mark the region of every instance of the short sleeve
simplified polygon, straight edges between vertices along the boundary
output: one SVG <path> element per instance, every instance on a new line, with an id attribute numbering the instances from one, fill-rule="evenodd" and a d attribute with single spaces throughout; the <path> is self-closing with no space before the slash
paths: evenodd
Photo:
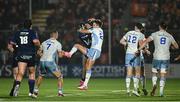
<path id="1" fill-rule="evenodd" d="M 123 39 L 127 40 L 127 39 L 129 32 L 127 32 L 123 37 Z"/>
<path id="2" fill-rule="evenodd" d="M 57 51 L 62 51 L 62 47 L 61 43 L 58 43 L 57 47 Z"/>
<path id="3" fill-rule="evenodd" d="M 144 34 L 141 34 L 139 40 L 144 40 L 145 37 Z"/>

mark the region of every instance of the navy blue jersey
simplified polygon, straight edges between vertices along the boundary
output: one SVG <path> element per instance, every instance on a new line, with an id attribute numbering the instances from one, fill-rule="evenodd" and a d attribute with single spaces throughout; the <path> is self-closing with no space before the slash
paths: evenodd
<path id="1" fill-rule="evenodd" d="M 91 34 L 87 34 L 79 33 L 79 37 L 81 41 L 82 41 L 86 48 L 90 48 L 91 46 L 92 39 L 91 38 Z"/>
<path id="2" fill-rule="evenodd" d="M 36 53 L 35 48 L 35 46 L 33 42 L 34 39 L 38 39 L 37 35 L 33 30 L 27 29 L 22 29 L 24 30 L 17 31 L 14 35 L 12 41 L 13 42 L 18 46 L 17 49 L 17 53 L 18 55 L 29 54 L 34 54 Z"/>

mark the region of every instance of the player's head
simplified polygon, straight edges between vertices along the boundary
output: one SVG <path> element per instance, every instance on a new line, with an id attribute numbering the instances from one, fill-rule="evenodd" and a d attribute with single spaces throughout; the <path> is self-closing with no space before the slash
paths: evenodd
<path id="1" fill-rule="evenodd" d="M 166 23 L 162 22 L 160 22 L 159 27 L 159 29 L 167 30 L 168 27 Z"/>
<path id="2" fill-rule="evenodd" d="M 85 29 L 89 29 L 92 28 L 92 22 L 96 19 L 94 18 L 90 18 L 85 22 L 84 26 L 85 24 Z"/>
<path id="3" fill-rule="evenodd" d="M 50 37 L 53 38 L 58 39 L 58 31 L 56 30 L 51 30 L 50 33 Z"/>
<path id="4" fill-rule="evenodd" d="M 32 25 L 32 21 L 30 19 L 26 19 L 24 22 L 24 24 L 23 24 L 25 29 L 30 29 Z"/>
<path id="5" fill-rule="evenodd" d="M 140 23 L 136 23 L 135 26 L 135 30 L 143 31 L 144 28 L 142 24 Z"/>
<path id="6" fill-rule="evenodd" d="M 92 21 L 92 27 L 102 27 L 103 24 L 101 20 L 99 19 L 95 19 L 97 20 Z"/>

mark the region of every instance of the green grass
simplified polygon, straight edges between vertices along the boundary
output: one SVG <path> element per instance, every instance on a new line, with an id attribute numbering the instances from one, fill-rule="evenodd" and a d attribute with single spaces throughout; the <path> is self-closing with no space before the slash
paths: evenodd
<path id="1" fill-rule="evenodd" d="M 86 91 L 81 91 L 77 89 L 77 86 L 79 82 L 79 79 L 69 79 L 65 78 L 64 81 L 64 91 L 65 97 L 58 97 L 57 94 L 57 86 L 56 79 L 45 79 L 42 84 L 40 88 L 40 92 L 38 97 L 37 99 L 33 99 L 29 97 L 28 96 L 28 88 L 27 79 L 24 79 L 22 83 L 20 88 L 20 92 L 18 97 L 10 97 L 8 96 L 10 88 L 11 88 L 13 80 L 9 78 L 1 78 L 0 81 L 0 101 L 62 101 L 71 101 L 82 102 L 99 101 L 104 102 L 104 101 L 108 102 L 113 101 L 131 101 L 135 102 L 140 101 L 180 101 L 180 79 L 167 79 L 167 81 L 165 91 L 165 97 L 159 97 L 159 92 L 158 94 L 159 88 L 157 91 L 156 96 L 152 97 L 148 95 L 149 96 L 143 96 L 139 97 L 133 96 L 127 96 L 126 94 L 125 87 L 125 83 L 124 79 L 109 79 L 111 78 L 104 79 L 106 78 L 100 79 L 91 79 L 89 85 L 89 89 Z M 147 88 L 149 92 L 151 88 L 151 80 L 147 80 Z"/>

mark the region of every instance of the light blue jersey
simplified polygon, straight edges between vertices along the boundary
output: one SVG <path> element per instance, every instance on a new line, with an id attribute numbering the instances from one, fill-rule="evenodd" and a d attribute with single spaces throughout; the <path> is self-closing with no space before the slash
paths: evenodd
<path id="1" fill-rule="evenodd" d="M 88 58 L 93 59 L 91 60 L 95 60 L 100 57 L 101 53 L 102 46 L 103 40 L 103 34 L 104 36 L 103 31 L 101 28 L 93 28 L 89 30 L 91 32 L 92 42 L 90 49 L 87 49 L 87 54 L 86 54 Z"/>
<path id="2" fill-rule="evenodd" d="M 41 61 L 55 61 L 55 57 L 57 54 L 57 52 L 62 50 L 62 46 L 61 43 L 54 39 L 49 39 L 45 41 L 44 41 L 41 46 L 42 51 L 43 49 L 43 54 L 40 60 Z"/>

